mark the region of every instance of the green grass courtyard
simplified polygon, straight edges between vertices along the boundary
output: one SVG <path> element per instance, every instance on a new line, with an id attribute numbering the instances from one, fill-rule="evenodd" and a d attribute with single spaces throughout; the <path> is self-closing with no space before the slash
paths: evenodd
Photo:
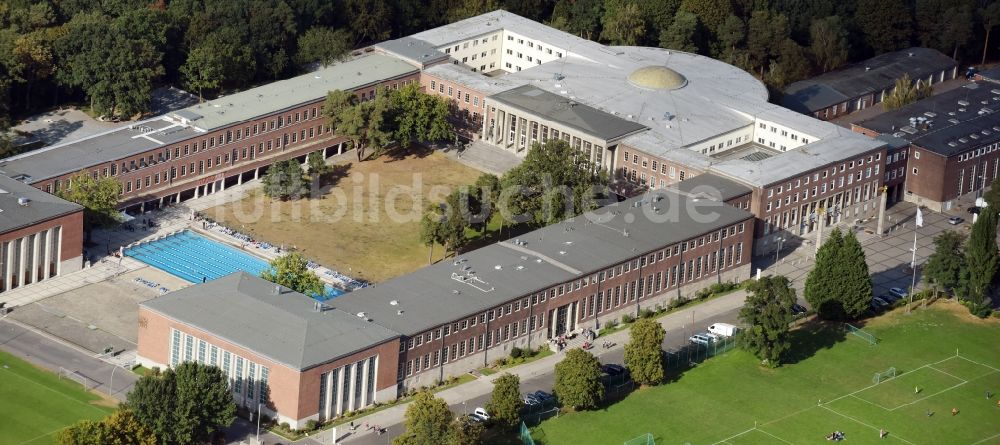
<path id="1" fill-rule="evenodd" d="M 84 390 L 81 385 L 69 379 L 60 379 L 57 375 L 38 368 L 31 364 L 0 350 L 0 420 L 0 445 L 21 445 L 50 444 L 55 443 L 55 433 L 78 420 L 89 419 L 96 420 L 102 418 L 112 412 L 111 403 L 98 396 Z"/>
<path id="2" fill-rule="evenodd" d="M 941 302 L 906 315 L 901 309 L 869 321 L 863 328 L 880 339 L 874 346 L 829 324 L 811 322 L 794 331 L 792 362 L 777 369 L 763 369 L 752 355 L 737 349 L 672 377 L 670 382 L 657 387 L 639 389 L 625 399 L 595 411 L 567 414 L 543 422 L 532 430 L 537 444 L 618 444 L 650 432 L 658 444 L 793 444 L 826 443 L 825 436 L 835 431 L 844 431 L 847 444 L 921 444 L 1000 445 L 1000 319 L 974 319 L 963 306 L 950 302 Z M 873 384 L 874 373 L 895 367 L 898 376 Z M 881 428 L 889 434 L 883 439 L 878 438 Z"/>

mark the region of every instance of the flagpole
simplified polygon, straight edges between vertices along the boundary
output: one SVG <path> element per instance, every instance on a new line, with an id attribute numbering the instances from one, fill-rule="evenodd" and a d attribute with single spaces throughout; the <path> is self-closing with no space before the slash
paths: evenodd
<path id="1" fill-rule="evenodd" d="M 912 249 L 911 262 L 911 285 L 908 294 L 907 314 L 910 312 L 912 304 L 915 285 L 916 265 L 917 237 L 917 228 L 922 226 L 923 220 L 921 212 L 918 206 L 914 227 L 914 241 Z"/>

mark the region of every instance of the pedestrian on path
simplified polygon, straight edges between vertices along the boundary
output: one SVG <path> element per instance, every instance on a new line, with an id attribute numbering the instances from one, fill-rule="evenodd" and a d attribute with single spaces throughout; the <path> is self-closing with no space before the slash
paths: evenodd
<path id="1" fill-rule="evenodd" d="M 880 429 L 879 435 L 880 439 L 885 439 L 883 438 L 887 436 L 887 432 L 884 429 Z"/>
<path id="2" fill-rule="evenodd" d="M 959 412 L 957 408 L 953 408 L 951 411 L 952 416 L 956 416 Z"/>

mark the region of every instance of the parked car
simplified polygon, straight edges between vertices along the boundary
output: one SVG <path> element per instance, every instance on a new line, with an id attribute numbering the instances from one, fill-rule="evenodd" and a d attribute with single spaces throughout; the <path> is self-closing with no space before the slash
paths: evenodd
<path id="1" fill-rule="evenodd" d="M 807 309 L 803 306 L 797 303 L 792 305 L 791 309 L 793 314 L 793 316 L 798 317 L 803 315 L 807 313 Z"/>
<path id="2" fill-rule="evenodd" d="M 689 339 L 690 342 L 697 344 L 707 345 L 714 342 L 714 339 L 706 333 L 701 333 L 691 336 Z"/>
<path id="3" fill-rule="evenodd" d="M 878 306 L 883 309 L 888 307 L 889 305 L 890 307 L 890 303 L 878 297 L 874 297 L 872 301 Z"/>
<path id="4" fill-rule="evenodd" d="M 899 298 L 906 298 L 908 295 L 907 291 L 903 289 L 896 287 L 894 287 L 889 290 L 889 294 L 893 295 Z"/>
<path id="5" fill-rule="evenodd" d="M 734 325 L 726 323 L 714 323 L 708 327 L 708 332 L 717 336 L 722 337 L 732 337 L 737 332 L 739 328 Z"/>
<path id="6" fill-rule="evenodd" d="M 524 395 L 523 400 L 524 405 L 529 406 L 536 406 L 541 404 L 542 402 L 536 397 L 532 394 L 526 394 L 528 395 Z"/>
<path id="7" fill-rule="evenodd" d="M 471 418 L 480 422 L 484 422 L 489 421 L 490 417 L 486 410 L 481 407 L 477 407 L 470 415 Z"/>
<path id="8" fill-rule="evenodd" d="M 530 394 L 542 403 L 547 403 L 555 401 L 555 396 L 552 394 L 544 391 L 539 390 Z"/>
<path id="9" fill-rule="evenodd" d="M 617 376 L 623 374 L 627 371 L 625 367 L 617 364 L 605 364 L 601 366 L 601 371 L 611 376 Z"/>
<path id="10" fill-rule="evenodd" d="M 964 219 L 960 217 L 954 216 L 955 217 L 951 217 L 948 219 L 948 223 L 952 225 L 958 225 L 965 221 L 964 220 Z"/>
<path id="11" fill-rule="evenodd" d="M 900 299 L 900 297 L 890 294 L 882 294 L 884 295 L 880 295 L 877 297 L 891 304 L 894 303 Z"/>

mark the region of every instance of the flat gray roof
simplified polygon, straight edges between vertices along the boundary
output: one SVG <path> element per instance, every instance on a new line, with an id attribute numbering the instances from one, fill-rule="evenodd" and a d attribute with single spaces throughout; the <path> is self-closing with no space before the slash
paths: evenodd
<path id="1" fill-rule="evenodd" d="M 130 124 L 86 138 L 36 150 L 0 161 L 0 173 L 11 175 L 23 174 L 31 177 L 30 183 L 74 172 L 99 164 L 116 160 L 199 136 L 203 133 L 321 99 L 332 89 L 351 90 L 415 72 L 417 68 L 397 58 L 373 52 L 356 58 L 337 63 L 313 72 L 222 97 L 140 122 Z M 190 125 L 183 125 L 170 118 L 173 114 L 191 120 Z"/>
<path id="2" fill-rule="evenodd" d="M 435 45 L 425 41 L 408 36 L 379 43 L 372 46 L 375 48 L 409 62 L 420 68 L 436 62 L 448 59 L 449 56 L 437 49 Z"/>
<path id="3" fill-rule="evenodd" d="M 881 134 L 901 139 L 933 152 L 946 156 L 956 155 L 1000 140 L 1000 86 L 991 82 L 968 83 L 962 87 L 917 101 L 900 108 L 854 124 Z"/>
<path id="4" fill-rule="evenodd" d="M 487 310 L 524 295 L 583 277 L 593 272 L 651 251 L 731 225 L 752 217 L 751 213 L 711 200 L 696 200 L 672 190 L 657 190 L 641 196 L 606 206 L 584 215 L 542 228 L 509 240 L 469 252 L 372 287 L 356 290 L 330 301 L 331 305 L 350 313 L 365 312 L 378 324 L 406 335 L 413 335 Z"/>
<path id="5" fill-rule="evenodd" d="M 276 294 L 274 284 L 244 272 L 238 272 L 218 279 L 189 287 L 140 303 L 141 306 L 182 323 L 207 332 L 294 369 L 303 370 L 398 337 L 398 335 L 376 323 L 368 322 L 355 314 L 332 308 L 316 311 L 316 300 L 284 287 Z"/>
<path id="6" fill-rule="evenodd" d="M 907 74 L 914 80 L 926 78 L 943 70 L 950 69 L 958 65 L 955 60 L 934 49 L 919 47 L 913 47 L 903 50 L 882 54 L 844 68 L 790 84 L 784 91 L 782 105 L 800 112 L 810 113 L 860 96 L 892 87 L 897 79 Z"/>
<path id="7" fill-rule="evenodd" d="M 606 141 L 611 141 L 647 129 L 646 126 L 621 118 L 565 97 L 546 91 L 529 84 L 520 86 L 491 96 L 491 100 L 511 106 L 532 114 L 567 126 L 587 134 L 596 136 Z"/>
<path id="8" fill-rule="evenodd" d="M 751 193 L 752 189 L 738 182 L 716 175 L 709 173 L 704 173 L 676 183 L 673 187 L 681 193 L 694 197 L 706 197 L 724 202 L 747 194 Z"/>
<path id="9" fill-rule="evenodd" d="M 4 233 L 33 225 L 40 222 L 82 210 L 83 207 L 42 191 L 15 179 L 0 175 L 0 233 Z M 25 198 L 29 201 L 24 205 L 19 204 L 19 198 Z"/>

